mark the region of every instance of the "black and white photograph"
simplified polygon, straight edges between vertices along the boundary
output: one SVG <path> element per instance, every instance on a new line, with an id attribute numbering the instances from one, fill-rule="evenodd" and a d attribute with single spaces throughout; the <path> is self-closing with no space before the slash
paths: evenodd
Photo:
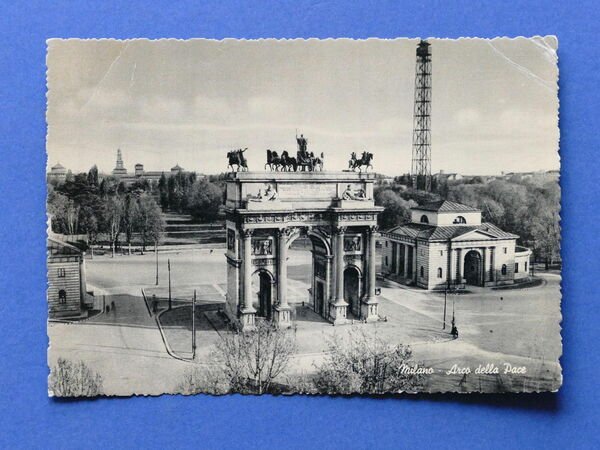
<path id="1" fill-rule="evenodd" d="M 47 216 L 48 394 L 53 397 L 85 397 L 207 393 L 358 395 L 413 393 L 511 393 L 556 392 L 562 385 L 559 120 L 557 37 L 408 39 L 115 40 L 51 39 L 47 42 Z"/>

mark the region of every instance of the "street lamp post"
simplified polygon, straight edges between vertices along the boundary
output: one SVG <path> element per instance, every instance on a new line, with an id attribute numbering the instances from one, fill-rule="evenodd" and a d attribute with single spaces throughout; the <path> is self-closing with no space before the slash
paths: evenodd
<path id="1" fill-rule="evenodd" d="M 196 290 L 194 290 L 194 293 L 192 305 L 192 360 L 196 359 L 195 358 L 196 346 L 196 335 L 195 318 L 195 314 L 196 294 Z"/>
<path id="2" fill-rule="evenodd" d="M 448 286 L 447 286 L 444 292 L 444 303 L 443 322 L 443 330 L 445 330 L 446 326 L 446 318 L 447 304 L 447 300 Z"/>
<path id="3" fill-rule="evenodd" d="M 156 274 L 155 285 L 158 286 L 159 282 L 159 272 L 158 257 L 158 253 L 157 244 L 155 241 L 155 252 L 156 270 Z"/>
<path id="4" fill-rule="evenodd" d="M 170 259 L 168 259 L 168 309 L 171 310 L 172 306 L 171 287 L 171 274 Z"/>

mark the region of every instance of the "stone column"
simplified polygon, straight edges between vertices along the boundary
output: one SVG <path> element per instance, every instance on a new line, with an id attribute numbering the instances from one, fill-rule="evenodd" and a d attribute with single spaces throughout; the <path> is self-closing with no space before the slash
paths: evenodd
<path id="1" fill-rule="evenodd" d="M 486 265 L 487 253 L 486 249 L 488 248 L 484 247 L 480 250 L 482 250 L 482 276 L 483 280 L 482 285 L 485 286 L 485 284 L 488 280 L 488 274 L 486 273 L 487 269 L 486 270 L 487 264 Z"/>
<path id="2" fill-rule="evenodd" d="M 404 247 L 404 270 L 403 277 L 406 279 L 408 276 L 408 268 L 410 263 L 409 258 L 409 247 L 405 242 Z"/>
<path id="3" fill-rule="evenodd" d="M 287 297 L 287 246 L 288 230 L 284 228 L 278 230 L 278 253 L 277 268 L 278 302 L 274 309 L 275 314 L 274 315 L 275 322 L 279 328 L 289 328 L 291 325 L 291 309 L 288 304 Z"/>
<path id="4" fill-rule="evenodd" d="M 416 240 L 415 241 L 415 245 L 413 248 L 413 252 L 412 250 L 413 255 L 411 265 L 412 263 L 412 274 L 413 280 L 416 286 L 417 282 L 419 273 L 417 265 L 417 256 L 418 244 Z"/>
<path id="5" fill-rule="evenodd" d="M 456 276 L 456 280 L 457 284 L 462 284 L 462 249 L 458 248 L 460 249 L 456 249 L 457 255 L 457 259 L 456 266 L 457 264 Z"/>
<path id="6" fill-rule="evenodd" d="M 80 266 L 79 274 L 80 282 L 80 300 L 83 304 L 84 303 L 86 299 L 86 271 L 85 256 L 85 252 L 82 252 Z"/>
<path id="7" fill-rule="evenodd" d="M 495 247 L 490 247 L 490 280 L 495 283 Z"/>
<path id="8" fill-rule="evenodd" d="M 447 287 L 451 287 L 453 280 L 452 278 L 454 273 L 454 253 L 453 249 L 449 246 L 448 250 L 447 267 Z"/>
<path id="9" fill-rule="evenodd" d="M 240 325 L 243 330 L 252 330 L 255 326 L 255 315 L 256 311 L 253 307 L 252 302 L 251 273 L 252 269 L 251 239 L 253 232 L 251 229 L 242 230 L 243 250 L 243 284 L 242 288 L 243 296 L 243 305 L 240 314 Z"/>
<path id="10" fill-rule="evenodd" d="M 376 246 L 377 226 L 370 226 L 367 232 L 368 247 L 365 248 L 367 259 L 367 291 L 365 296 L 361 305 L 361 317 L 367 321 L 370 322 L 379 320 L 378 311 L 378 302 L 375 295 L 376 283 Z"/>
<path id="11" fill-rule="evenodd" d="M 344 234 L 346 230 L 346 227 L 337 227 L 334 229 L 335 241 L 335 265 L 336 273 L 335 296 L 334 302 L 331 306 L 330 313 L 331 318 L 334 324 L 346 323 L 348 303 L 344 301 L 344 270 L 345 266 L 344 259 Z"/>

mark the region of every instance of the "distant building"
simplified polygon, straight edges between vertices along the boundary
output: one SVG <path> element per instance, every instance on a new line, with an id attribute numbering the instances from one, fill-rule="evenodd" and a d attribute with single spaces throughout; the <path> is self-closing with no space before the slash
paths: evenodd
<path id="1" fill-rule="evenodd" d="M 130 184 L 143 179 L 153 182 L 158 182 L 163 174 L 166 176 L 173 175 L 180 173 L 187 174 L 188 172 L 182 167 L 177 164 L 168 171 L 144 171 L 144 165 L 140 163 L 135 164 L 133 173 L 128 173 L 124 165 L 122 158 L 122 153 L 119 148 L 117 151 L 117 158 L 116 165 L 112 172 L 113 176 L 126 184 Z"/>
<path id="2" fill-rule="evenodd" d="M 441 169 L 438 173 L 433 176 L 439 180 L 454 181 L 458 181 L 463 179 L 462 175 L 458 173 L 446 173 L 442 170 Z"/>
<path id="3" fill-rule="evenodd" d="M 124 165 L 122 158 L 122 154 L 120 149 L 118 149 L 117 152 L 117 158 L 116 165 L 112 172 L 113 176 L 118 177 L 127 176 L 127 171 Z"/>
<path id="4" fill-rule="evenodd" d="M 84 253 L 75 246 L 49 236 L 47 243 L 48 259 L 47 257 L 48 284 L 47 296 L 49 317 L 54 318 L 80 317 L 87 315 L 87 309 L 91 306 L 87 302 L 86 295 L 85 266 Z"/>
<path id="5" fill-rule="evenodd" d="M 431 290 L 464 285 L 489 286 L 501 285 L 514 283 L 515 279 L 528 277 L 530 249 L 515 246 L 518 236 L 504 231 L 490 223 L 481 223 L 481 210 L 449 201 L 437 201 L 411 209 L 411 221 L 382 233 L 383 251 L 382 271 L 402 283 L 414 285 Z"/>
<path id="6" fill-rule="evenodd" d="M 66 179 L 67 173 L 67 169 L 59 163 L 57 163 L 57 164 L 53 166 L 47 176 L 48 180 L 49 181 L 64 182 Z"/>

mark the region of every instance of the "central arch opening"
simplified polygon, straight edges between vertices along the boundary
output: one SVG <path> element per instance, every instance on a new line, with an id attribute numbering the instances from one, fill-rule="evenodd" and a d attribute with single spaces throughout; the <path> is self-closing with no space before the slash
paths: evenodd
<path id="1" fill-rule="evenodd" d="M 482 266 L 481 255 L 476 250 L 471 250 L 465 255 L 464 266 L 464 274 L 467 284 L 481 286 L 483 278 L 482 275 Z"/>
<path id="2" fill-rule="evenodd" d="M 348 305 L 348 313 L 357 318 L 360 316 L 360 271 L 354 266 L 349 266 L 344 271 L 344 298 Z"/>
<path id="3" fill-rule="evenodd" d="M 289 242 L 287 268 L 288 275 L 287 296 L 290 305 L 296 305 L 296 320 L 313 320 L 320 316 L 324 319 L 328 318 L 329 279 L 330 273 L 329 262 L 330 248 L 327 240 L 318 229 L 298 228 L 292 235 Z M 299 304 L 304 304 L 305 308 L 298 309 Z"/>

